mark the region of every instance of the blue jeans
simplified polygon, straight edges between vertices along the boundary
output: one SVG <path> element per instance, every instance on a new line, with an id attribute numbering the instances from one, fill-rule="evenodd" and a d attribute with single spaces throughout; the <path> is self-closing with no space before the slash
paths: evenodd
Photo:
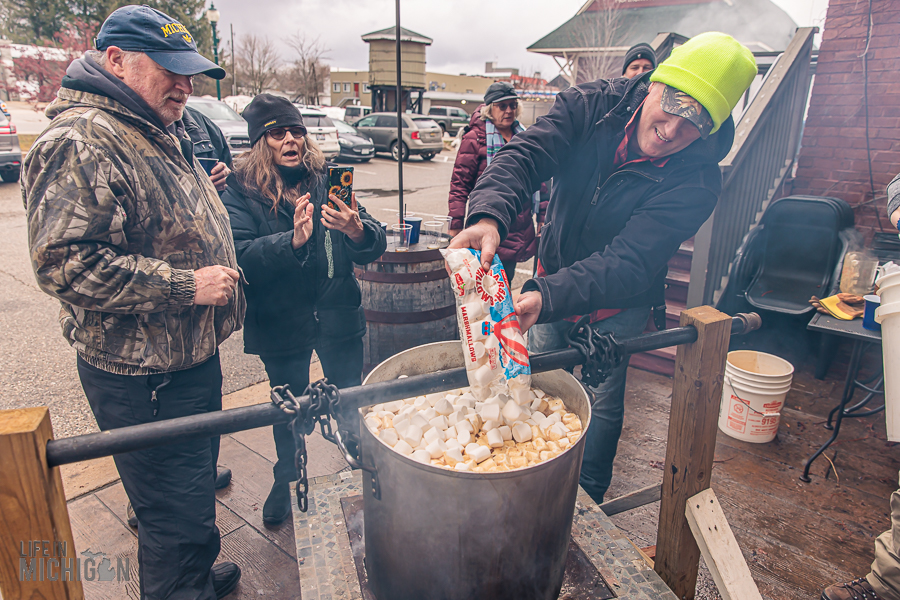
<path id="1" fill-rule="evenodd" d="M 593 395 L 591 424 L 587 431 L 585 448 L 580 477 L 580 484 L 596 503 L 601 504 L 611 482 L 613 464 L 623 423 L 626 376 L 629 358 L 627 355 L 620 365 L 613 370 L 607 380 L 597 388 L 588 388 Z M 626 310 L 612 317 L 593 324 L 592 328 L 601 333 L 611 332 L 619 338 L 627 338 L 639 335 L 646 328 L 650 307 L 639 307 Z M 530 354 L 554 351 L 567 347 L 564 335 L 574 324 L 565 320 L 553 323 L 535 325 L 528 332 L 528 349 Z"/>

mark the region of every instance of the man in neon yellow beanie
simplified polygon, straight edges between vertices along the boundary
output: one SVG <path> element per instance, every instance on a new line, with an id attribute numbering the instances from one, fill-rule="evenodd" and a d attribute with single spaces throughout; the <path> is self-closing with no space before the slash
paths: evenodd
<path id="1" fill-rule="evenodd" d="M 565 347 L 564 334 L 580 315 L 590 315 L 593 329 L 628 338 L 644 330 L 651 307 L 663 304 L 666 264 L 683 242 L 693 236 L 711 214 L 721 192 L 722 180 L 718 164 L 731 148 L 735 129 L 731 112 L 758 72 L 754 57 L 748 49 L 726 34 L 712 32 L 698 35 L 676 49 L 656 70 L 631 79 L 601 80 L 572 87 L 559 94 L 550 112 L 503 147 L 470 193 L 467 225 L 450 246 L 481 249 L 483 262 L 488 265 L 511 224 L 543 180 L 553 179 L 552 193 L 538 255 L 537 276 L 526 282 L 514 306 L 532 354 Z M 580 484 L 599 504 L 609 485 L 624 412 L 626 358 L 600 386 L 594 388 L 593 416 L 586 443 Z"/>

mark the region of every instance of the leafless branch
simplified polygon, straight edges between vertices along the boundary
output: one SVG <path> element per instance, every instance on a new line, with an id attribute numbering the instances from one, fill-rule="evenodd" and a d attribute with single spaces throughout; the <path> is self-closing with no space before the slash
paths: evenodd
<path id="1" fill-rule="evenodd" d="M 272 41 L 267 38 L 251 34 L 242 36 L 239 42 L 235 58 L 241 74 L 241 86 L 244 90 L 252 95 L 256 95 L 271 87 L 276 78 L 276 69 L 281 61 Z"/>
<path id="2" fill-rule="evenodd" d="M 576 64 L 577 71 L 575 76 L 578 83 L 600 79 L 619 76 L 622 57 L 608 49 L 616 46 L 619 39 L 627 38 L 629 32 L 625 27 L 622 17 L 623 11 L 617 8 L 615 0 L 599 0 L 602 9 L 587 13 L 596 18 L 594 26 L 581 31 L 575 36 L 577 45 L 583 49 L 579 54 Z"/>
<path id="3" fill-rule="evenodd" d="M 282 89 L 292 92 L 295 100 L 308 104 L 318 104 L 320 95 L 324 93 L 324 85 L 329 73 L 329 67 L 322 62 L 329 50 L 317 38 L 310 40 L 299 34 L 293 34 L 284 40 L 287 46 L 291 48 L 292 54 L 287 68 L 283 69 L 279 79 Z"/>

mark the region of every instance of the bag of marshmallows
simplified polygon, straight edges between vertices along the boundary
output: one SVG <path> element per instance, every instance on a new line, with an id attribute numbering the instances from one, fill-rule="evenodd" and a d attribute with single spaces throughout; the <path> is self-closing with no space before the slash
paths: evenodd
<path id="1" fill-rule="evenodd" d="M 531 385 L 531 371 L 527 349 L 513 305 L 510 289 L 500 259 L 495 255 L 489 272 L 485 272 L 481 264 L 481 252 L 473 249 L 444 249 L 440 250 L 449 268 L 452 289 L 455 293 L 458 320 L 468 378 L 473 395 L 480 401 L 498 393 L 509 393 L 518 403 L 520 395 L 526 401 Z"/>

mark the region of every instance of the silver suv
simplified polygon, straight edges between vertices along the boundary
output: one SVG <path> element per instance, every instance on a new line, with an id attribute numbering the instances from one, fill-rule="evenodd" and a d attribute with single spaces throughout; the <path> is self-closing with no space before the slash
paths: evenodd
<path id="1" fill-rule="evenodd" d="M 0 112 L 0 178 L 3 182 L 10 183 L 18 182 L 20 176 L 22 160 L 22 156 L 16 128 L 4 114 Z"/>
<path id="2" fill-rule="evenodd" d="M 443 131 L 451 135 L 456 135 L 457 131 L 467 126 L 470 121 L 470 115 L 460 108 L 445 106 L 432 106 L 429 110 L 428 115 L 438 123 Z"/>
<path id="3" fill-rule="evenodd" d="M 232 155 L 234 156 L 250 150 L 251 146 L 248 131 L 248 123 L 225 103 L 214 99 L 191 96 L 188 100 L 188 105 L 195 109 L 214 122 L 222 132 L 225 137 Z"/>
<path id="4" fill-rule="evenodd" d="M 442 131 L 439 125 L 427 115 L 411 114 L 403 114 L 403 141 L 398 144 L 397 129 L 397 113 L 372 113 L 356 122 L 355 126 L 357 130 L 371 138 L 377 152 L 390 152 L 394 160 L 399 160 L 402 154 L 402 160 L 406 161 L 410 155 L 419 155 L 423 160 L 428 161 L 443 150 Z"/>

